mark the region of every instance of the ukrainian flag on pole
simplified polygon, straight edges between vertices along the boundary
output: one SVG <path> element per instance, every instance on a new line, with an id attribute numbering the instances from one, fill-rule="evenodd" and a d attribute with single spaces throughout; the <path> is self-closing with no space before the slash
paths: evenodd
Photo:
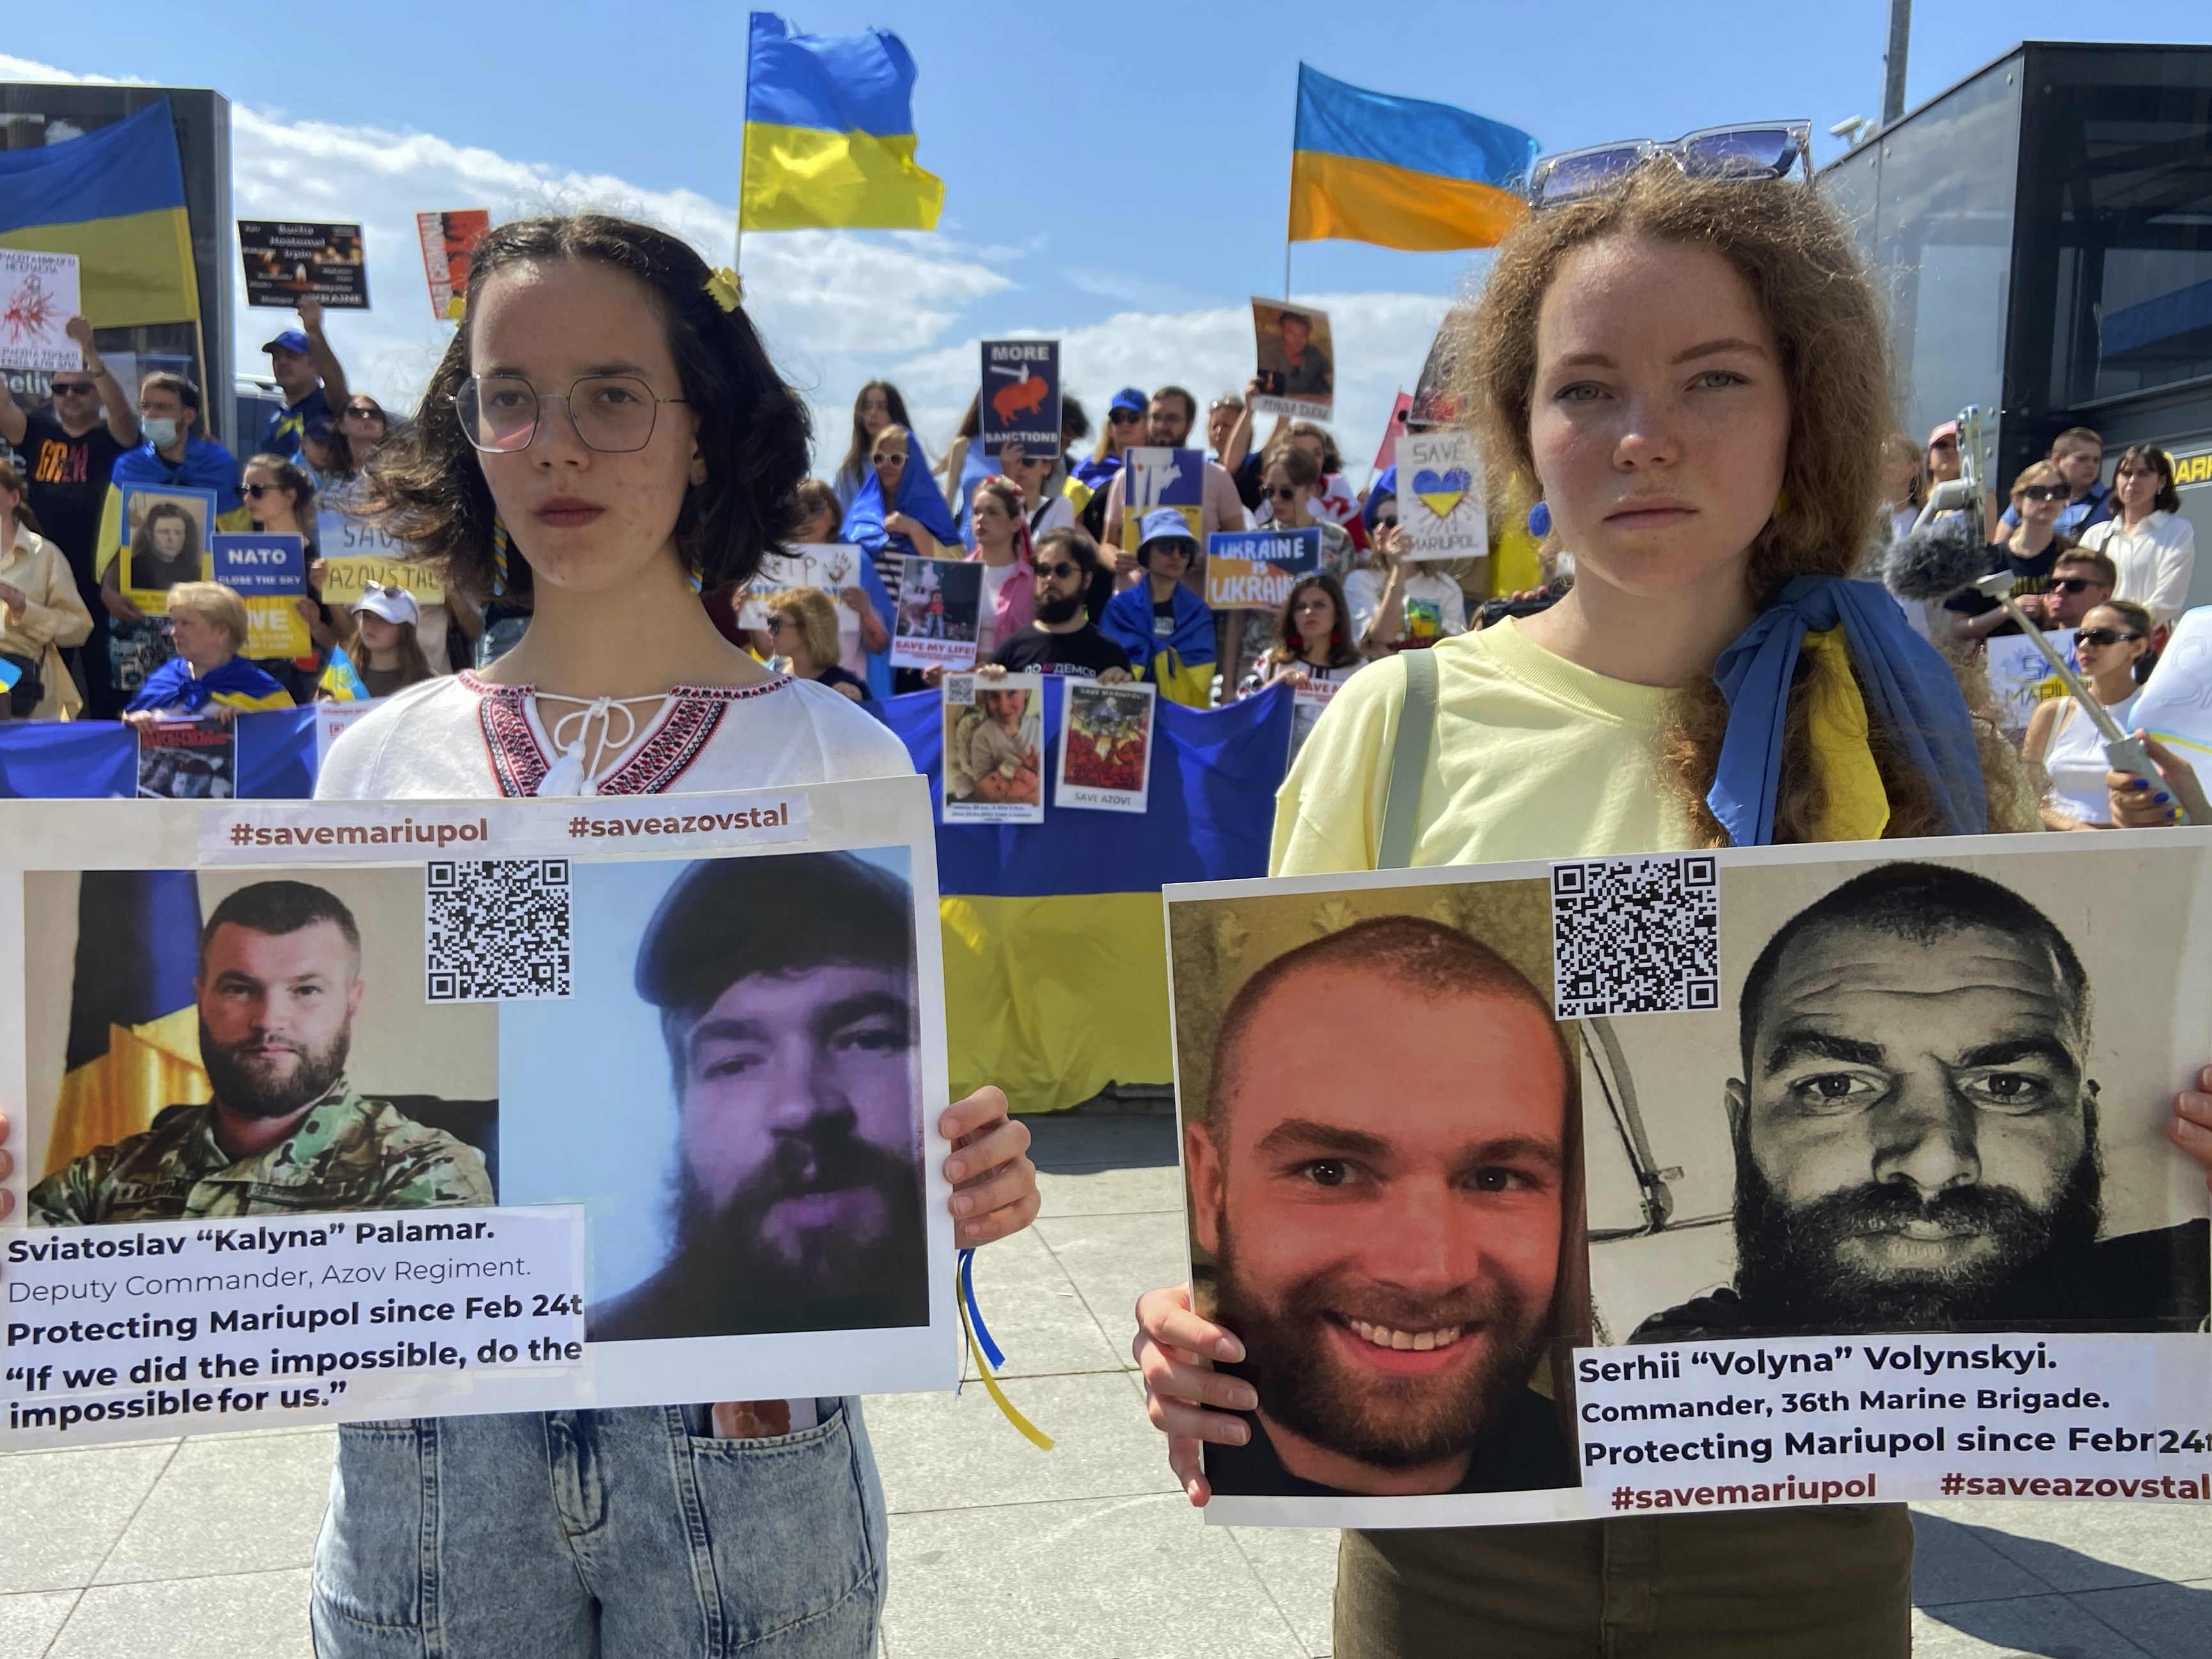
<path id="1" fill-rule="evenodd" d="M 753 13 L 751 18 L 738 229 L 775 231 L 823 228 L 935 229 L 943 203 L 943 180 L 916 165 L 911 100 L 917 67 L 898 36 L 880 28 L 840 35 L 803 35 L 775 14 Z"/>
<path id="2" fill-rule="evenodd" d="M 0 152 L 0 247 L 78 256 L 82 312 L 94 326 L 114 327 L 198 319 L 199 308 L 180 160 L 166 97 L 124 119 L 57 144 Z"/>
<path id="3" fill-rule="evenodd" d="M 1377 94 L 1340 82 L 1300 64 L 1291 187 L 1288 240 L 1348 240 L 1413 252 L 1495 246 L 1528 213 L 1522 191 L 1539 149 L 1536 139 L 1519 130 L 1443 104 Z"/>

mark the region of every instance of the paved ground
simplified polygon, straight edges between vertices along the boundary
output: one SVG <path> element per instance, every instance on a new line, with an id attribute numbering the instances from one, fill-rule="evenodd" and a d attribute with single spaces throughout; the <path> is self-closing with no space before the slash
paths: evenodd
<path id="1" fill-rule="evenodd" d="M 983 1392 L 872 1400 L 867 1411 L 891 1510 L 892 1588 L 884 1644 L 890 1658 L 1297 1659 L 1328 1654 L 1334 1534 L 1203 1528 L 1176 1496 L 1127 1364 L 1128 1313 L 1138 1291 L 1181 1273 L 1171 1127 L 1164 1115 L 1058 1118 L 1039 1127 L 1046 1209 L 1035 1231 L 979 1257 L 979 1293 L 1010 1361 L 1008 1394 L 1061 1444 L 1040 1455 L 999 1420 Z M 0 1518 L 27 1547 L 0 1553 L 0 1659 L 304 1659 L 307 1565 L 325 1494 L 330 1432 L 310 1430 L 0 1457 Z M 1916 1652 L 1932 1659 L 2027 1653 L 2057 1659 L 2192 1659 L 2212 1655 L 2212 1516 L 2167 1506 L 1952 1504 L 1920 1511 Z"/>

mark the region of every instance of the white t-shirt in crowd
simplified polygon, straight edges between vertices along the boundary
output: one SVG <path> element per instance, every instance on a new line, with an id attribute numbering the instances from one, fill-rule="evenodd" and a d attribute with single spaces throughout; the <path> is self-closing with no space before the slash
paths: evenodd
<path id="1" fill-rule="evenodd" d="M 1073 502 L 1064 494 L 1054 493 L 1030 512 L 1030 526 L 1032 541 L 1054 530 L 1073 526 L 1077 522 Z"/>
<path id="2" fill-rule="evenodd" d="M 1417 638 L 1449 637 L 1466 632 L 1465 597 L 1457 583 L 1420 564 L 1412 564 L 1402 584 L 1405 637 Z M 1352 571 L 1341 583 L 1352 617 L 1353 639 L 1363 639 L 1380 611 L 1388 576 L 1382 569 L 1370 566 Z"/>

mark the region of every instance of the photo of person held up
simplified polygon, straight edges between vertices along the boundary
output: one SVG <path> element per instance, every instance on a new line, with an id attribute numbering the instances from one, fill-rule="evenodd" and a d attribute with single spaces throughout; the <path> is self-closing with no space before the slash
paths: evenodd
<path id="1" fill-rule="evenodd" d="M 160 598 L 177 585 L 205 580 L 210 501 L 202 496 L 132 490 L 126 495 L 125 510 L 130 538 L 123 551 L 122 586 L 127 592 Z"/>
<path id="2" fill-rule="evenodd" d="M 2165 1032 L 2146 1033 L 2143 1021 L 2169 1018 L 2177 967 L 2147 934 L 2104 925 L 2125 902 L 2107 886 L 2091 889 L 2090 929 L 2069 938 L 2044 906 L 2080 912 L 2084 888 L 2065 881 L 2046 888 L 1947 865 L 1900 861 L 1864 870 L 1789 913 L 1771 910 L 1754 895 L 1770 871 L 1741 868 L 1725 876 L 1723 903 L 1757 908 L 1762 925 L 1730 1018 L 1734 1062 L 1703 1127 L 1724 1114 L 1733 1188 L 1728 1214 L 1735 1262 L 1727 1279 L 1640 1318 L 1628 1340 L 1654 1342 L 1760 1334 L 1944 1331 L 2193 1331 L 2206 1320 L 2208 1231 L 2199 1192 L 2187 1209 L 2168 1204 L 2166 1149 L 2154 1135 L 2171 1090 L 2162 1083 Z M 1650 1124 L 1663 1164 L 1680 1156 L 1687 1114 L 1668 1094 Z M 1646 1248 L 1633 1239 L 1593 1251 L 1593 1265 Z M 2126 1158 L 2107 1162 L 2108 1133 L 2126 1142 Z M 1698 1224 L 1676 1217 L 1666 1231 L 1680 1236 Z M 1991 863 L 2008 878 L 2028 860 Z"/>
<path id="3" fill-rule="evenodd" d="M 1206 1478 L 1221 1495 L 1329 1498 L 1532 1491 L 1573 1486 L 1577 1468 L 1555 1401 L 1532 1385 L 1561 1334 L 1580 1327 L 1579 1065 L 1545 994 L 1505 957 L 1466 931 L 1425 917 L 1393 914 L 1344 925 L 1268 959 L 1237 989 L 1213 1035 L 1202 1115 L 1185 1091 L 1184 1158 L 1200 1310 L 1243 1340 L 1245 1361 L 1221 1368 L 1250 1382 L 1258 1396 L 1246 1444 L 1205 1447 Z"/>
<path id="4" fill-rule="evenodd" d="M 612 1341 L 927 1325 L 929 1315 L 922 1189 L 919 1017 L 912 895 L 908 879 L 882 862 L 904 855 L 826 853 L 702 860 L 682 866 L 576 866 L 579 929 L 611 927 L 651 884 L 665 884 L 627 963 L 637 1012 L 658 1027 L 665 1079 L 631 1071 L 611 1124 L 590 1068 L 562 1066 L 559 1048 L 541 1051 L 534 1076 L 554 1094 L 544 1127 L 575 1124 L 648 1146 L 664 1165 L 654 1191 L 645 1158 L 586 1142 L 540 1152 L 522 1179 L 539 1200 L 621 1191 L 626 1228 L 617 1239 L 597 1222 L 597 1285 L 618 1272 L 633 1281 L 612 1293 L 597 1292 L 586 1312 L 589 1340 Z M 509 1042 L 536 1048 L 574 1013 L 546 1004 L 507 1011 Z M 568 1157 L 565 1176 L 548 1159 Z"/>

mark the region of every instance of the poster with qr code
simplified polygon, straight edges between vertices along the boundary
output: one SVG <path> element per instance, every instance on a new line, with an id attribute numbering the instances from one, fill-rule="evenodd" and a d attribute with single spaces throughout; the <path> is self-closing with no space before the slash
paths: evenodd
<path id="1" fill-rule="evenodd" d="M 1962 1497 L 2212 1503 L 2212 1243 L 2203 1170 L 2163 1133 L 2212 1055 L 2212 833 L 2182 829 L 2081 850 L 2038 836 L 1753 849 L 1173 886 L 1165 890 L 1188 1243 L 1198 1310 L 1239 1335 L 1257 1402 L 1244 1445 L 1205 1447 L 1209 1523 L 1421 1528 Z"/>
<path id="2" fill-rule="evenodd" d="M 1043 821 L 1042 678 L 1036 674 L 947 673 L 942 677 L 943 817 L 945 823 L 1038 823 Z"/>
<path id="3" fill-rule="evenodd" d="M 445 806 L 349 803 L 22 802 L 0 860 L 0 1033 L 12 1062 L 11 1214 L 0 1224 L 1 1449 L 360 1419 L 823 1396 L 952 1387 L 958 1375 L 951 1230 L 938 1121 L 948 1100 L 933 833 L 927 785 L 913 778 L 669 800 L 505 801 Z"/>

